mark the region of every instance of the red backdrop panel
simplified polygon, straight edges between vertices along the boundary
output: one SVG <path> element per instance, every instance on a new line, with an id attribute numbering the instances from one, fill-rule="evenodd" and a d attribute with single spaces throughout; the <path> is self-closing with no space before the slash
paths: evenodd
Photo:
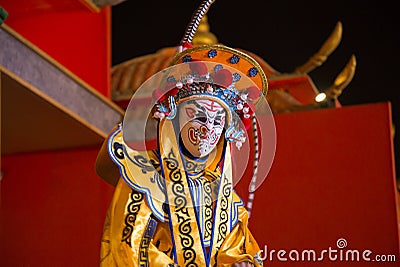
<path id="1" fill-rule="evenodd" d="M 267 249 L 265 265 L 272 266 L 399 266 L 399 242 L 393 152 L 391 132 L 391 112 L 389 103 L 373 104 L 279 115 L 275 116 L 277 135 L 277 148 L 274 162 L 266 180 L 256 192 L 250 226 L 262 249 Z M 398 262 L 368 263 L 362 259 L 362 253 L 366 250 L 370 250 L 372 255 L 367 255 L 372 261 L 380 259 L 374 257 L 388 258 L 394 255 Z M 248 180 L 242 179 L 236 189 L 247 201 Z M 304 261 L 302 255 L 304 250 L 316 250 L 316 262 L 308 259 L 308 252 L 304 252 Z M 349 250 L 359 250 L 360 261 L 353 261 Z M 345 239 L 347 246 L 337 245 L 338 239 Z M 278 250 L 283 250 L 281 256 L 284 261 L 278 259 L 277 254 Z M 300 260 L 296 261 L 296 250 Z M 323 249 L 328 251 L 321 256 Z M 331 248 L 331 255 L 327 254 Z"/>
<path id="2" fill-rule="evenodd" d="M 0 266 L 99 266 L 101 235 L 106 212 L 112 196 L 113 188 L 109 186 L 96 175 L 94 169 L 94 163 L 98 149 L 94 149 L 25 154 L 2 157 L 2 165 L 4 176 L 1 182 L 0 237 Z"/>

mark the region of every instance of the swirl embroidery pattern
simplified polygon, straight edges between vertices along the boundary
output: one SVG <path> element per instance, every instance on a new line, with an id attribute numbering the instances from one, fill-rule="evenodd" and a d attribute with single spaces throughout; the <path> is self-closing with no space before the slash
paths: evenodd
<path id="1" fill-rule="evenodd" d="M 228 229 L 228 214 L 229 196 L 231 195 L 232 185 L 232 184 L 228 182 L 228 180 L 225 175 L 224 178 L 224 184 L 222 190 L 222 196 L 220 200 L 221 209 L 220 216 L 220 222 L 218 232 L 218 238 L 217 240 L 219 244 L 223 239 L 225 239 Z"/>
<path id="2" fill-rule="evenodd" d="M 177 216 L 178 222 L 178 229 L 181 243 L 182 247 L 185 266 L 190 267 L 198 266 L 196 262 L 196 252 L 194 248 L 194 240 L 191 233 L 192 229 L 190 224 L 191 222 L 191 217 L 187 205 L 187 199 L 185 193 L 185 187 L 183 183 L 183 176 L 174 152 L 172 150 L 168 155 L 168 157 L 164 158 L 164 161 L 169 174 L 168 176 L 172 183 L 173 204 L 173 214 Z"/>
<path id="3" fill-rule="evenodd" d="M 130 202 L 127 207 L 127 214 L 124 221 L 125 222 L 125 226 L 122 232 L 122 242 L 124 242 L 130 246 L 131 246 L 131 237 L 136 219 L 138 213 L 140 209 L 140 207 L 144 198 L 143 194 L 140 193 L 133 190 L 132 189 L 132 193 L 130 195 Z"/>
<path id="4" fill-rule="evenodd" d="M 197 173 L 205 169 L 206 165 L 205 163 L 196 163 L 191 161 L 187 161 L 186 164 L 186 171 L 189 172 Z"/>
<path id="5" fill-rule="evenodd" d="M 204 235 L 204 240 L 208 240 L 211 241 L 212 235 L 212 221 L 213 217 L 212 196 L 212 187 L 210 181 L 206 180 L 205 178 L 203 182 L 204 194 L 204 205 L 205 203 L 204 209 L 204 213 L 205 223 L 204 232 L 203 237 Z"/>
<path id="6" fill-rule="evenodd" d="M 153 160 L 151 158 L 150 160 L 142 155 L 136 155 L 132 157 L 131 156 L 130 157 L 124 146 L 124 151 L 129 160 L 137 166 L 141 168 L 142 173 L 145 174 L 148 172 L 152 172 L 153 171 L 160 166 L 160 165 Z"/>
<path id="7" fill-rule="evenodd" d="M 146 228 L 146 230 L 142 238 L 139 249 L 139 266 L 142 267 L 147 267 L 149 266 L 148 255 L 148 249 L 152 238 L 156 228 L 157 224 L 156 220 L 152 218 L 150 218 Z"/>
<path id="8" fill-rule="evenodd" d="M 215 262 L 213 266 L 216 267 L 217 265 L 218 250 L 219 250 L 222 244 L 226 237 L 228 230 L 228 219 L 229 221 L 228 211 L 230 203 L 229 199 L 231 195 L 232 189 L 232 184 L 224 174 L 223 179 L 222 195 L 219 203 L 220 207 L 219 219 L 220 221 L 218 228 L 217 243 L 215 257 L 214 255 Z"/>
<path id="9" fill-rule="evenodd" d="M 119 159 L 124 159 L 124 154 L 123 145 L 121 143 L 115 142 L 113 145 L 113 154 Z"/>

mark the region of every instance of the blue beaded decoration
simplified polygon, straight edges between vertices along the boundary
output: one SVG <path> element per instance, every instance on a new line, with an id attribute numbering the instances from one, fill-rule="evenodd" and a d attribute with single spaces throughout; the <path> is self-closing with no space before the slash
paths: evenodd
<path id="1" fill-rule="evenodd" d="M 174 76 L 170 76 L 167 78 L 167 82 L 171 82 L 175 83 L 176 82 L 176 78 Z"/>
<path id="2" fill-rule="evenodd" d="M 251 78 L 252 77 L 256 76 L 258 72 L 257 68 L 253 67 L 249 69 L 248 74 Z"/>
<path id="3" fill-rule="evenodd" d="M 237 64 L 238 63 L 240 59 L 237 55 L 233 55 L 229 60 L 230 63 L 233 64 Z"/>
<path id="4" fill-rule="evenodd" d="M 217 55 L 217 51 L 214 49 L 208 51 L 208 56 L 209 58 L 213 58 Z"/>
<path id="5" fill-rule="evenodd" d="M 224 67 L 220 64 L 217 64 L 214 68 L 214 72 L 216 72 L 222 69 Z"/>
<path id="6" fill-rule="evenodd" d="M 237 73 L 234 73 L 233 76 L 233 81 L 236 82 L 240 80 L 241 79 L 241 75 Z"/>
<path id="7" fill-rule="evenodd" d="M 189 55 L 187 55 L 183 57 L 182 60 L 182 61 L 186 63 L 187 62 L 191 62 L 192 61 L 192 57 Z"/>

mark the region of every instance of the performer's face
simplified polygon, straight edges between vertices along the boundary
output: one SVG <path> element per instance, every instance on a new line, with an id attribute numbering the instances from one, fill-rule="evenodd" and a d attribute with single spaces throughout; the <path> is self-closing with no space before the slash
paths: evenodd
<path id="1" fill-rule="evenodd" d="M 180 133 L 183 144 L 188 152 L 194 157 L 199 158 L 206 156 L 215 148 L 222 134 L 225 122 L 226 113 L 222 106 L 213 100 L 203 99 L 205 100 L 195 100 L 182 103 L 179 112 L 179 119 L 181 132 Z"/>

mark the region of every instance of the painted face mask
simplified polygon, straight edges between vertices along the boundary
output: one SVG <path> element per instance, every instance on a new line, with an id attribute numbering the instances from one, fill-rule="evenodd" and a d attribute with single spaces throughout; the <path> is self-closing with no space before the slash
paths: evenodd
<path id="1" fill-rule="evenodd" d="M 203 158 L 211 153 L 218 143 L 222 134 L 224 128 L 226 113 L 222 106 L 213 100 L 204 99 L 202 100 L 190 100 L 181 104 L 179 111 L 180 137 L 185 148 L 194 158 Z"/>

